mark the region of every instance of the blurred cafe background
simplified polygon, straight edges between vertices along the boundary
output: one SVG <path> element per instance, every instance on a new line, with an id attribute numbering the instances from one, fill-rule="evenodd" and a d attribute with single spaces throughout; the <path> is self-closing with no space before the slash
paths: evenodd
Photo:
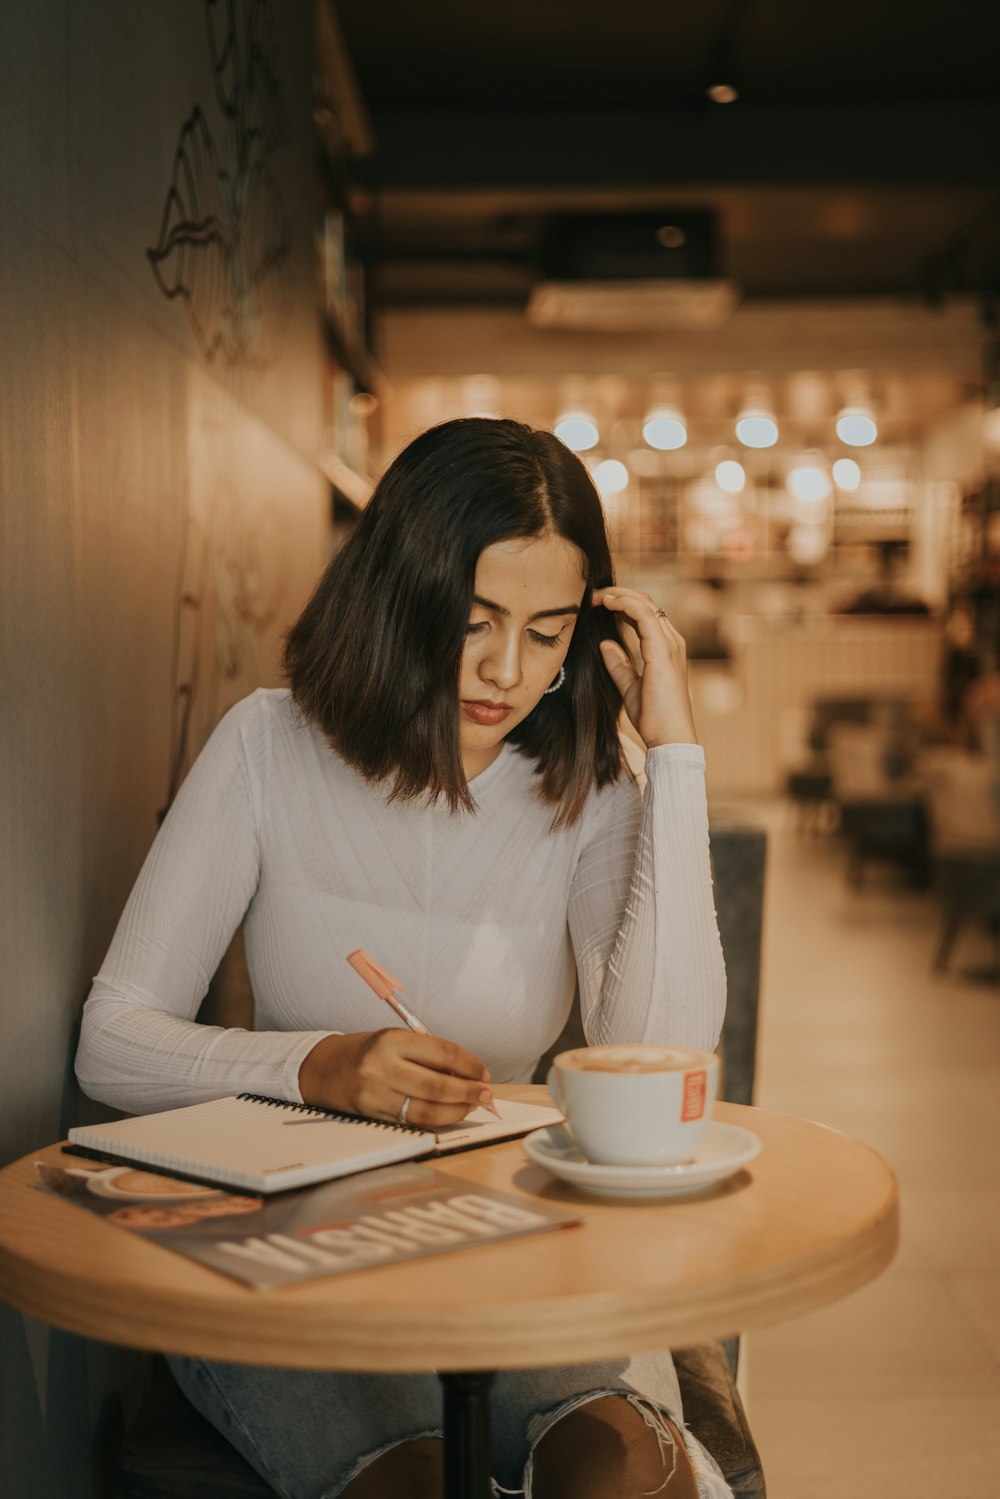
<path id="1" fill-rule="evenodd" d="M 387 0 L 13 1 L 0 12 L 0 627 L 3 649 L 0 1144 L 6 1162 L 90 1117 L 71 1074 L 80 1007 L 147 847 L 185 772 L 223 711 L 257 686 L 279 684 L 281 638 L 393 455 L 427 425 L 460 415 L 507 415 L 553 430 L 585 460 L 603 497 L 621 579 L 651 592 L 687 637 L 696 720 L 708 760 L 717 884 L 734 1011 L 726 1061 L 746 1098 L 843 1128 L 884 1152 L 901 1177 L 904 1240 L 892 1271 L 844 1303 L 747 1338 L 739 1378 L 774 1499 L 994 1497 L 1000 1465 L 1000 195 L 999 9 L 981 0 L 946 7 L 781 0 L 472 5 Z M 140 1356 L 73 1338 L 0 1307 L 0 1489 L 14 1499 L 113 1495 L 113 1467 L 142 1393 Z M 248 1024 L 253 1011 L 237 942 L 216 978 L 203 1015 Z"/>

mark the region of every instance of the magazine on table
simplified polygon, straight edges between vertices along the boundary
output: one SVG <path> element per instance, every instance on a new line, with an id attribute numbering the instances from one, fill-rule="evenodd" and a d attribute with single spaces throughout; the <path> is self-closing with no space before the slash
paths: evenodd
<path id="1" fill-rule="evenodd" d="M 256 1288 L 269 1288 L 340 1273 L 366 1269 L 578 1224 L 581 1216 L 409 1162 L 273 1195 L 237 1193 L 130 1166 L 105 1166 L 76 1160 L 67 1153 L 65 1166 L 36 1161 L 37 1186 L 98 1215 L 110 1222 Z"/>

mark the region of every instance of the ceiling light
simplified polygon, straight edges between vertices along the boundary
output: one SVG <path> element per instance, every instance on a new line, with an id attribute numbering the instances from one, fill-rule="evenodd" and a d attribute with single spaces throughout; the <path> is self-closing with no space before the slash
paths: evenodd
<path id="1" fill-rule="evenodd" d="M 706 89 L 707 96 L 713 103 L 727 105 L 736 101 L 739 95 L 736 79 L 736 37 L 732 32 L 724 33 L 718 39 L 712 49 L 707 68 L 708 83 Z"/>
<path id="2" fill-rule="evenodd" d="M 813 464 L 803 464 L 790 469 L 787 478 L 787 486 L 789 491 L 797 500 L 805 502 L 822 502 L 829 498 L 832 487 L 828 473 Z"/>
<path id="3" fill-rule="evenodd" d="M 877 424 L 869 411 L 862 407 L 844 407 L 836 420 L 836 430 L 838 438 L 847 445 L 855 447 L 864 447 L 873 444 L 878 436 Z"/>
<path id="4" fill-rule="evenodd" d="M 719 462 L 715 469 L 715 479 L 720 488 L 731 494 L 738 494 L 744 489 L 746 481 L 746 473 L 743 467 L 739 462 L 730 459 Z"/>
<path id="5" fill-rule="evenodd" d="M 664 451 L 680 449 L 687 443 L 688 437 L 686 425 L 680 413 L 675 410 L 659 409 L 649 413 L 643 426 L 643 438 L 651 447 Z"/>
<path id="6" fill-rule="evenodd" d="M 851 458 L 841 458 L 836 460 L 833 466 L 833 477 L 839 489 L 845 492 L 853 492 L 859 489 L 861 478 L 861 471 L 859 465 Z"/>
<path id="7" fill-rule="evenodd" d="M 621 462 L 614 459 L 607 459 L 597 465 L 593 472 L 593 476 L 598 488 L 603 495 L 616 494 L 627 488 L 630 476 L 627 467 Z"/>
<path id="8" fill-rule="evenodd" d="M 675 249 L 683 247 L 687 241 L 687 235 L 680 226 L 672 224 L 665 224 L 658 229 L 655 236 L 658 243 L 663 247 L 669 249 Z"/>
<path id="9" fill-rule="evenodd" d="M 586 451 L 596 446 L 599 440 L 599 431 L 593 419 L 584 413 L 577 411 L 564 413 L 557 422 L 554 433 L 567 447 L 576 452 Z"/>
<path id="10" fill-rule="evenodd" d="M 736 434 L 742 444 L 748 447 L 762 449 L 774 446 L 778 442 L 779 430 L 775 418 L 769 413 L 760 409 L 747 409 L 742 412 L 736 423 Z"/>

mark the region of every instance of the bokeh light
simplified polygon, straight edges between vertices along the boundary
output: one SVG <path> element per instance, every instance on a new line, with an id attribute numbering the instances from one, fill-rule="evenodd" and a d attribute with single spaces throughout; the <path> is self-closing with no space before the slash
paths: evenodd
<path id="1" fill-rule="evenodd" d="M 773 447 L 778 442 L 779 430 L 775 418 L 768 412 L 761 410 L 745 410 L 736 422 L 736 434 L 740 442 L 745 446 L 758 449 Z"/>
<path id="2" fill-rule="evenodd" d="M 627 488 L 630 476 L 627 467 L 620 460 L 608 459 L 598 464 L 593 472 L 593 477 L 598 488 L 602 494 L 606 495 L 619 493 Z"/>
<path id="3" fill-rule="evenodd" d="M 787 486 L 790 493 L 798 500 L 806 502 L 821 502 L 829 498 L 832 488 L 830 477 L 824 470 L 813 464 L 803 464 L 790 469 L 787 478 Z"/>
<path id="4" fill-rule="evenodd" d="M 554 433 L 567 447 L 576 452 L 586 451 L 596 446 L 599 440 L 599 431 L 593 419 L 584 412 L 567 412 L 560 417 L 555 426 Z"/>
<path id="5" fill-rule="evenodd" d="M 666 410 L 650 412 L 643 426 L 643 438 L 651 447 L 663 451 L 671 451 L 681 448 L 687 443 L 688 437 L 686 425 L 679 412 Z"/>
<path id="6" fill-rule="evenodd" d="M 857 447 L 869 446 L 877 440 L 878 430 L 875 420 L 869 411 L 861 407 L 845 407 L 836 420 L 836 430 L 838 438 L 847 445 Z"/>
<path id="7" fill-rule="evenodd" d="M 859 466 L 853 459 L 845 458 L 840 458 L 833 464 L 833 477 L 839 489 L 846 492 L 854 492 L 859 488 L 861 480 L 861 471 Z"/>
<path id="8" fill-rule="evenodd" d="M 732 494 L 740 493 L 744 489 L 746 481 L 746 471 L 739 462 L 730 459 L 719 462 L 715 469 L 715 478 L 718 485 L 726 492 Z"/>

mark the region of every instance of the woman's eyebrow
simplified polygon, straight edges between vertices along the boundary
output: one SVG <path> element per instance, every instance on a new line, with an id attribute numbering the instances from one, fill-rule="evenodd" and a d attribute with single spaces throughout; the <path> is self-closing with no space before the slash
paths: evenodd
<path id="1" fill-rule="evenodd" d="M 529 616 L 529 621 L 550 617 L 555 617 L 580 614 L 580 605 L 574 605 L 538 611 Z M 476 595 L 473 599 L 474 603 L 486 608 L 504 617 L 509 617 L 510 611 L 506 607 Z"/>

